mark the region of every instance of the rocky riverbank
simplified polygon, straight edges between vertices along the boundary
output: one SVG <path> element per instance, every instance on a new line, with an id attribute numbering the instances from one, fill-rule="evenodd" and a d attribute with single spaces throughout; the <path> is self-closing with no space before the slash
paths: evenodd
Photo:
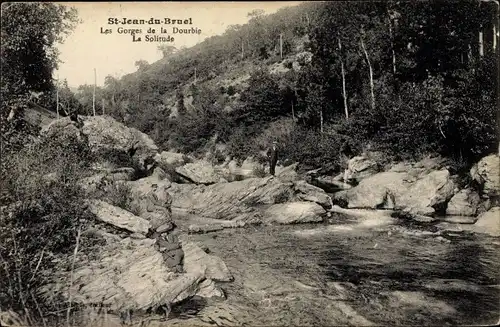
<path id="1" fill-rule="evenodd" d="M 334 224 L 344 219 L 356 221 L 358 227 L 369 230 L 393 224 L 399 220 L 411 220 L 423 224 L 438 224 L 443 231 L 466 230 L 500 237 L 499 204 L 499 157 L 493 154 L 484 158 L 470 170 L 470 183 L 462 187 L 440 158 L 427 158 L 417 162 L 403 162 L 382 166 L 373 153 L 350 159 L 347 170 L 337 176 L 321 176 L 315 171 L 300 175 L 296 170 L 297 164 L 278 168 L 276 176 L 261 177 L 266 168 L 249 158 L 241 165 L 229 159 L 221 164 L 213 164 L 205 159 L 195 159 L 180 153 L 161 152 L 147 135 L 125 126 L 106 116 L 82 117 L 82 127 L 67 119 L 61 119 L 51 124 L 43 131 L 43 135 L 72 135 L 89 144 L 93 152 L 99 159 L 91 172 L 80 181 L 88 207 L 96 220 L 81 233 L 94 237 L 95 243 L 90 254 L 77 254 L 71 273 L 62 269 L 54 275 L 65 281 L 70 273 L 72 282 L 70 289 L 65 283 L 53 283 L 42 290 L 48 298 L 62 296 L 88 311 L 97 308 L 131 323 L 148 314 L 161 313 L 168 317 L 175 307 L 193 298 L 226 299 L 223 283 L 242 283 L 225 262 L 227 257 L 211 254 L 208 236 L 237 230 L 254 229 L 261 225 L 277 228 L 284 224 L 313 223 Z M 370 322 L 361 316 L 351 315 L 354 309 L 335 301 L 336 310 L 352 318 L 349 323 L 362 324 Z M 111 203 L 104 195 L 124 191 L 121 203 Z M 337 232 L 339 227 L 322 227 L 322 232 Z M 206 233 L 207 237 L 196 238 L 192 235 Z M 48 183 L 54 176 L 44 176 Z M 330 322 L 343 320 L 324 318 Z"/>

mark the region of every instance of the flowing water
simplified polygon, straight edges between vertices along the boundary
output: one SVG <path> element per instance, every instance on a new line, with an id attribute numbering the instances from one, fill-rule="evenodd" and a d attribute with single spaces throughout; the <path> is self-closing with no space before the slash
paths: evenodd
<path id="1" fill-rule="evenodd" d="M 329 325 L 441 325 L 476 325 L 495 324 L 499 321 L 500 295 L 500 239 L 464 232 L 447 232 L 434 226 L 411 226 L 401 223 L 367 228 L 350 221 L 338 221 L 333 224 L 282 226 L 265 226 L 225 230 L 215 233 L 188 236 L 189 238 L 207 245 L 211 252 L 224 260 L 235 277 L 234 282 L 221 285 L 227 296 L 227 300 L 207 302 L 195 299 L 177 307 L 173 314 L 173 325 L 185 321 L 191 324 L 222 325 Z"/>

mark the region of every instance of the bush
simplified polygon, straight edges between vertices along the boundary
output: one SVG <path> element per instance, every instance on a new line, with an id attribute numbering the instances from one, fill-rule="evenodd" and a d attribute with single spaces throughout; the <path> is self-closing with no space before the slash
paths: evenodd
<path id="1" fill-rule="evenodd" d="M 130 204 L 132 199 L 131 188 L 130 186 L 124 183 L 116 182 L 112 182 L 107 185 L 102 189 L 98 190 L 94 196 L 96 198 L 108 202 L 108 203 L 126 210 L 130 211 Z"/>
<path id="2" fill-rule="evenodd" d="M 332 130 L 330 132 L 326 127 L 324 133 L 298 126 L 290 136 L 290 138 L 284 142 L 281 147 L 280 160 L 288 159 L 300 163 L 299 169 L 303 170 L 307 170 L 321 167 L 327 171 L 340 171 L 341 167 L 340 157 L 340 153 L 342 138 Z"/>

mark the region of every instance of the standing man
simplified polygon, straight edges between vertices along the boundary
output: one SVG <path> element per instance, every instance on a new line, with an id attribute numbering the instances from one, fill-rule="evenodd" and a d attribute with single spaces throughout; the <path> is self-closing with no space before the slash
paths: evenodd
<path id="1" fill-rule="evenodd" d="M 278 152 L 277 141 L 273 141 L 273 145 L 272 146 L 268 151 L 268 155 L 270 166 L 270 173 L 273 177 L 275 174 L 275 168 L 277 163 L 278 157 Z"/>

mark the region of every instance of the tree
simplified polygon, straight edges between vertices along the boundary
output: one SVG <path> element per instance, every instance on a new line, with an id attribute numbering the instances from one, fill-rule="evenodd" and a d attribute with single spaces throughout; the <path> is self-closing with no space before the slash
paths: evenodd
<path id="1" fill-rule="evenodd" d="M 247 17 L 249 17 L 251 21 L 253 19 L 258 19 L 262 17 L 265 13 L 266 12 L 262 9 L 255 9 L 253 10 L 247 14 Z"/>
<path id="2" fill-rule="evenodd" d="M 16 97 L 23 97 L 30 91 L 49 91 L 54 89 L 52 73 L 58 66 L 58 52 L 54 45 L 63 41 L 65 36 L 72 30 L 77 22 L 77 9 L 54 3 L 6 3 L 2 5 L 1 44 L 1 64 L 2 68 L 1 91 L 3 105 Z M 2 108 L 2 117 L 10 111 Z"/>
<path id="3" fill-rule="evenodd" d="M 280 88 L 278 83 L 268 71 L 263 69 L 259 69 L 250 76 L 249 85 L 248 89 L 242 93 L 241 100 L 245 103 L 242 114 L 248 122 L 259 122 L 276 118 L 283 114 L 287 114 L 287 106 L 285 106 Z"/>
<path id="4" fill-rule="evenodd" d="M 167 58 L 171 55 L 176 53 L 178 50 L 175 46 L 164 44 L 157 46 L 157 49 L 162 53 L 163 57 L 163 58 Z"/>
<path id="5" fill-rule="evenodd" d="M 176 91 L 176 100 L 177 112 L 178 116 L 182 116 L 185 115 L 186 111 L 186 108 L 184 102 L 184 95 L 181 87 L 178 87 Z"/>
<path id="6" fill-rule="evenodd" d="M 138 68 L 138 71 L 142 71 L 146 69 L 149 65 L 149 63 L 145 60 L 142 59 L 137 61 L 133 64 Z"/>

